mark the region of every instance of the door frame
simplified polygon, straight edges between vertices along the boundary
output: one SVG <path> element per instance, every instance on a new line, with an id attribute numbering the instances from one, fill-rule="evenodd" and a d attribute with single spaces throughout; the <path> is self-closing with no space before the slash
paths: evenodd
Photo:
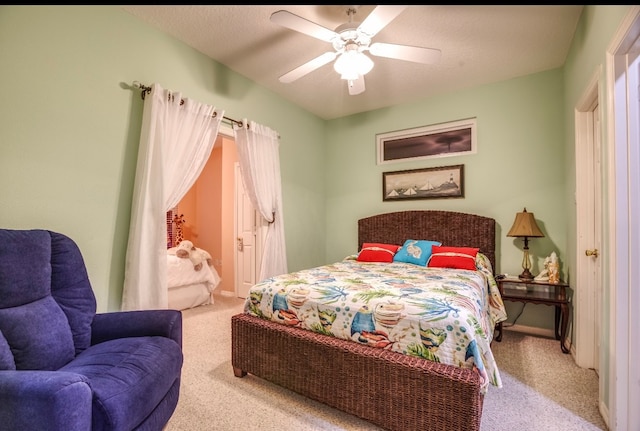
<path id="1" fill-rule="evenodd" d="M 640 6 L 632 6 L 622 22 L 607 49 L 606 56 L 607 89 L 609 96 L 607 107 L 607 132 L 606 136 L 608 169 L 608 243 L 607 264 L 609 292 L 609 346 L 606 357 L 609 365 L 608 384 L 609 429 L 614 430 L 636 429 L 640 422 L 640 388 L 637 384 L 640 379 L 636 358 L 640 357 L 640 338 L 630 331 L 631 323 L 640 312 L 640 292 L 636 283 L 640 276 L 640 245 L 638 241 L 640 234 L 636 219 L 640 211 L 640 155 L 637 143 L 640 136 L 638 120 L 639 116 L 638 61 L 632 58 L 633 69 L 629 69 L 629 56 L 640 37 Z"/>

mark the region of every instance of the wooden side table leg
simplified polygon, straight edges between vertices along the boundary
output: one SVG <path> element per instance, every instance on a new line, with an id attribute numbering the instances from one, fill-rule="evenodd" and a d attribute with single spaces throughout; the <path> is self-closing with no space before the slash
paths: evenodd
<path id="1" fill-rule="evenodd" d="M 559 307 L 561 308 L 561 316 L 562 318 L 560 339 L 561 347 L 563 353 L 568 354 L 569 350 L 565 345 L 565 341 L 567 328 L 568 320 L 569 309 L 567 304 L 563 304 Z"/>
<path id="2" fill-rule="evenodd" d="M 497 324 L 496 327 L 497 334 L 495 338 L 496 341 L 501 342 L 502 338 L 502 333 L 503 327 L 502 322 L 501 322 Z"/>
<path id="3" fill-rule="evenodd" d="M 562 315 L 561 306 L 556 305 L 555 308 L 555 318 L 554 335 L 556 340 L 560 340 L 561 338 L 561 333 L 560 322 Z"/>

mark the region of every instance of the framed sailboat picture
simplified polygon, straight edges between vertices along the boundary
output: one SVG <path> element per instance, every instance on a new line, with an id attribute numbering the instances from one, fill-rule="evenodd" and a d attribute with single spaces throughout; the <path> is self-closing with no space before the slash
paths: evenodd
<path id="1" fill-rule="evenodd" d="M 462 198 L 464 197 L 464 165 L 457 165 L 408 170 L 388 172 L 383 172 L 383 201 L 396 201 L 410 199 Z"/>

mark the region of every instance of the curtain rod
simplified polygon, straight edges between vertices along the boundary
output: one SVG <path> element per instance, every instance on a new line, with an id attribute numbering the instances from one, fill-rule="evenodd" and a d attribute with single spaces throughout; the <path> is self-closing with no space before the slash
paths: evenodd
<path id="1" fill-rule="evenodd" d="M 150 86 L 146 86 L 138 81 L 134 81 L 133 83 L 133 87 L 138 88 L 142 90 L 141 94 L 141 98 L 144 100 L 146 94 L 151 92 L 152 88 Z M 226 116 L 223 116 L 223 119 L 228 121 L 241 127 L 245 124 L 241 121 L 230 118 Z M 218 115 L 216 114 L 218 113 L 214 112 L 213 116 L 214 118 Z M 181 104 L 183 104 L 185 100 L 181 100 Z"/>

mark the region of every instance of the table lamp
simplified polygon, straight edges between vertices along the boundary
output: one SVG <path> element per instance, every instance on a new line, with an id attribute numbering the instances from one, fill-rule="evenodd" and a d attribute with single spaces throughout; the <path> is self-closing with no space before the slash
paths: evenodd
<path id="1" fill-rule="evenodd" d="M 533 213 L 527 212 L 526 207 L 522 212 L 517 213 L 513 225 L 506 236 L 511 237 L 524 237 L 524 254 L 522 263 L 523 271 L 519 276 L 520 279 L 527 280 L 531 280 L 534 278 L 530 271 L 531 267 L 531 263 L 529 255 L 528 240 L 531 237 L 545 237 L 537 225 Z"/>

